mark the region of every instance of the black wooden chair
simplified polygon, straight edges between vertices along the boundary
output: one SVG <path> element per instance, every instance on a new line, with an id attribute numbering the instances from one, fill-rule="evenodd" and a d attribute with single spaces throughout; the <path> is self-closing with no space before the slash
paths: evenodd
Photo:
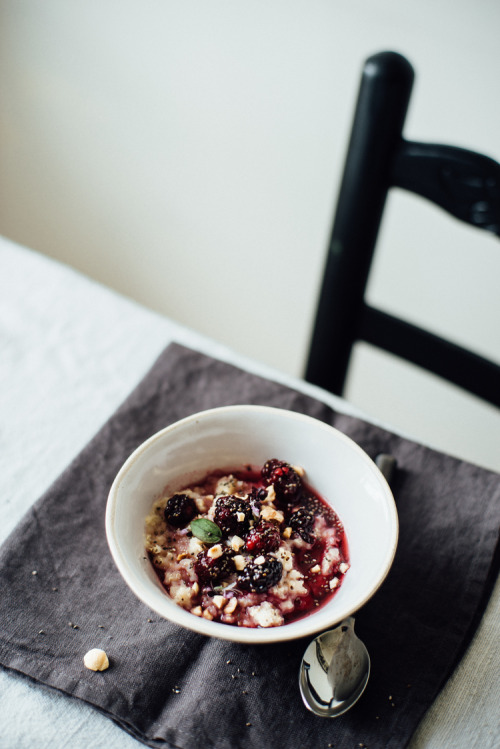
<path id="1" fill-rule="evenodd" d="M 368 58 L 364 67 L 339 195 L 307 364 L 305 379 L 334 393 L 342 394 L 353 344 L 360 339 L 415 364 L 500 407 L 500 366 L 422 329 L 367 305 L 364 296 L 386 198 L 390 187 L 399 187 L 429 199 L 459 219 L 500 236 L 500 164 L 485 156 L 456 147 L 409 142 L 403 138 L 402 131 L 414 77 L 412 66 L 404 57 L 393 52 L 383 52 Z"/>

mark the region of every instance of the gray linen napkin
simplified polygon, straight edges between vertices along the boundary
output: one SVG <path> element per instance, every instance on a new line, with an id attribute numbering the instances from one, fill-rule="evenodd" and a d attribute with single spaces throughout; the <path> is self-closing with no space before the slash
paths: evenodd
<path id="1" fill-rule="evenodd" d="M 431 450 L 357 419 L 335 413 L 316 400 L 175 344 L 167 348 L 145 378 L 103 428 L 31 510 L 0 550 L 0 663 L 43 684 L 83 700 L 101 710 L 139 740 L 152 747 L 244 749 L 404 747 L 463 652 L 484 607 L 496 567 L 500 517 L 500 476 Z M 148 436 L 180 418 L 202 409 L 237 403 L 265 404 L 306 413 L 338 427 L 361 445 L 372 457 L 381 452 L 393 453 L 400 465 L 393 484 L 400 518 L 400 541 L 393 568 L 381 589 L 357 615 L 357 630 L 372 655 L 372 675 L 363 699 L 350 712 L 334 721 L 315 717 L 302 706 L 297 681 L 299 663 L 307 642 L 299 641 L 272 646 L 246 646 L 205 638 L 162 620 L 137 600 L 124 584 L 108 552 L 104 530 L 105 503 L 112 480 L 126 457 Z M 91 647 L 103 647 L 110 656 L 109 670 L 96 674 L 85 669 L 81 658 Z"/>

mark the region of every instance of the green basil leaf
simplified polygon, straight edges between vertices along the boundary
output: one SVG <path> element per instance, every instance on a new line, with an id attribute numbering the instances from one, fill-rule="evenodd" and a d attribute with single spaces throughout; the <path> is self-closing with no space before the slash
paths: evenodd
<path id="1" fill-rule="evenodd" d="M 194 520 L 190 524 L 190 529 L 194 536 L 195 536 L 200 540 L 205 543 L 211 544 L 216 543 L 222 538 L 222 531 L 215 523 L 206 518 L 199 518 Z"/>

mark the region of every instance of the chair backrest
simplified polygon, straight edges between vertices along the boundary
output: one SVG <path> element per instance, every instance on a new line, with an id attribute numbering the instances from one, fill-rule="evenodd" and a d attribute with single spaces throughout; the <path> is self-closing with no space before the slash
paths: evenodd
<path id="1" fill-rule="evenodd" d="M 420 328 L 367 305 L 364 296 L 388 190 L 394 186 L 416 193 L 432 201 L 459 219 L 500 236 L 500 164 L 483 155 L 456 147 L 411 142 L 404 139 L 402 133 L 414 77 L 413 68 L 405 58 L 395 52 L 382 52 L 369 58 L 364 66 L 355 114 L 339 194 L 305 375 L 305 379 L 334 393 L 342 394 L 353 343 L 359 340 L 365 341 L 430 371 L 495 405 L 500 406 L 500 366 Z"/>

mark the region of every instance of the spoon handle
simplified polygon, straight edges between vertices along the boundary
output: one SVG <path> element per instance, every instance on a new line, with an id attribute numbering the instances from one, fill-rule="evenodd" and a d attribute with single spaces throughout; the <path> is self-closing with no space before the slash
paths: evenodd
<path id="1" fill-rule="evenodd" d="M 395 457 L 389 454 L 381 453 L 375 457 L 375 463 L 390 486 L 397 466 L 397 461 Z"/>

